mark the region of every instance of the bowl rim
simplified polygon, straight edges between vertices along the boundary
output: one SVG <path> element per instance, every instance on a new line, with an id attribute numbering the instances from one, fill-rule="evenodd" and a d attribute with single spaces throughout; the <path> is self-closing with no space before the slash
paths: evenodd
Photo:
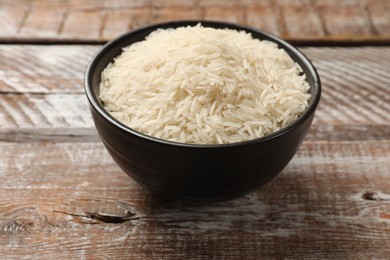
<path id="1" fill-rule="evenodd" d="M 296 128 L 304 122 L 309 117 L 314 113 L 319 103 L 321 95 L 321 83 L 319 75 L 316 69 L 312 63 L 300 50 L 284 40 L 270 33 L 266 32 L 254 27 L 222 21 L 212 20 L 175 20 L 146 26 L 127 32 L 108 42 L 96 52 L 87 65 L 84 75 L 84 89 L 87 97 L 94 110 L 98 112 L 102 117 L 114 126 L 128 133 L 146 141 L 155 142 L 166 145 L 189 148 L 223 148 L 244 146 L 267 142 L 277 138 Z M 202 144 L 184 143 L 162 139 L 145 134 L 129 127 L 119 121 L 109 114 L 100 103 L 98 96 L 93 93 L 92 77 L 99 61 L 114 47 L 127 39 L 148 31 L 152 32 L 160 28 L 175 28 L 185 26 L 194 26 L 200 23 L 205 27 L 220 28 L 227 28 L 235 30 L 242 30 L 252 34 L 255 33 L 260 35 L 277 44 L 278 48 L 282 48 L 294 54 L 300 61 L 306 65 L 313 77 L 314 83 L 310 88 L 314 88 L 314 97 L 302 114 L 295 120 L 289 124 L 274 132 L 265 136 L 240 142 L 221 144 Z"/>

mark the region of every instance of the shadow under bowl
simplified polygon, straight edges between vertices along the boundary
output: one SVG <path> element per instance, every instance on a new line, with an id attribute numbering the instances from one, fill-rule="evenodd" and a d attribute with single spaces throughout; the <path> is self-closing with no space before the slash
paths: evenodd
<path id="1" fill-rule="evenodd" d="M 223 22 L 195 20 L 197 21 L 177 21 L 154 25 L 130 32 L 106 44 L 92 59 L 85 72 L 85 90 L 94 122 L 101 140 L 116 163 L 130 176 L 136 181 L 148 189 L 174 199 L 199 202 L 216 201 L 235 198 L 248 193 L 257 189 L 279 174 L 292 158 L 301 144 L 310 126 L 320 98 L 321 86 L 319 76 L 311 62 L 297 49 L 279 38 L 257 29 Z M 267 136 L 253 140 L 237 143 L 218 145 L 202 145 L 178 143 L 155 138 L 136 131 L 126 126 L 115 119 L 105 110 L 99 97 L 99 85 L 101 81 L 101 74 L 105 67 L 117 56 L 122 52 L 122 48 L 136 42 L 144 40 L 146 36 L 157 29 L 174 28 L 185 26 L 194 26 L 199 23 L 206 27 L 235 29 L 251 33 L 252 37 L 277 43 L 279 47 L 285 50 L 302 68 L 310 87 L 311 96 L 308 107 L 298 119 L 291 124 Z"/>

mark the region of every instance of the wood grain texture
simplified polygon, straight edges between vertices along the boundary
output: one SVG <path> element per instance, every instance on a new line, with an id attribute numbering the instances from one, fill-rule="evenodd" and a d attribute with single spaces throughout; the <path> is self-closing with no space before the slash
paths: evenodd
<path id="1" fill-rule="evenodd" d="M 213 19 L 239 23 L 260 28 L 287 39 L 297 41 L 334 41 L 339 42 L 352 40 L 362 42 L 368 40 L 372 42 L 390 42 L 389 1 L 365 0 L 334 1 L 312 0 L 306 0 L 298 1 L 294 0 L 264 1 L 242 0 L 238 1 L 203 0 L 173 1 L 152 1 L 148 0 L 126 1 L 90 0 L 84 1 L 38 0 L 0 0 L 0 22 L 4 29 L 0 31 L 0 40 L 5 41 L 79 41 L 106 41 L 134 28 L 162 21 L 186 19 Z M 122 12 L 128 14 L 124 18 Z"/>
<path id="2" fill-rule="evenodd" d="M 193 205 L 170 201 L 145 191 L 124 174 L 112 161 L 100 143 L 30 143 L 24 144 L 0 143 L 0 197 L 0 254 L 4 258 L 12 257 L 20 259 L 82 258 L 105 259 L 255 259 L 264 258 L 347 259 L 386 259 L 390 254 L 389 246 L 390 240 L 390 181 L 390 141 L 367 141 L 363 142 L 305 142 L 294 158 L 281 175 L 258 191 L 235 200 L 207 205 Z M 107 217 L 100 220 L 96 218 L 97 214 Z M 118 220 L 123 219 L 123 223 L 110 223 Z"/>
<path id="3" fill-rule="evenodd" d="M 91 118 L 83 88 L 84 71 L 88 62 L 101 45 L 88 45 L 84 43 L 110 40 L 127 31 L 153 23 L 175 19 L 206 18 L 236 22 L 260 28 L 289 40 L 300 42 L 371 43 L 390 43 L 390 6 L 388 1 L 376 0 L 262 0 L 190 0 L 186 1 L 118 0 L 0 0 L 0 42 L 8 44 L 0 44 L 0 259 L 340 259 L 390 259 L 390 47 L 306 47 L 300 49 L 314 62 L 323 83 L 323 95 L 310 131 L 294 158 L 279 176 L 257 191 L 237 199 L 213 204 L 195 205 L 172 201 L 146 191 L 120 170 L 108 154 L 98 137 Z M 85 45 L 60 45 L 65 42 L 80 43 Z M 42 45 L 14 44 L 19 43 L 46 43 Z"/>
<path id="4" fill-rule="evenodd" d="M 365 12 L 360 8 L 356 6 L 354 7 L 350 6 L 346 7 L 341 7 L 337 6 L 335 7 L 325 8 L 322 14 L 324 18 L 324 22 L 326 30 L 329 34 L 338 35 L 345 35 L 354 36 L 369 35 L 373 34 L 372 29 L 367 18 Z"/>
<path id="5" fill-rule="evenodd" d="M 28 6 L 0 5 L 0 37 L 5 38 L 11 36 L 11 37 L 16 35 L 20 32 L 20 28 L 22 27 L 24 23 L 29 10 Z"/>
<path id="6" fill-rule="evenodd" d="M 278 9 L 272 5 L 268 6 L 256 6 L 249 8 L 246 12 L 246 18 L 248 25 L 258 28 L 262 28 L 261 29 L 268 32 L 272 32 L 273 34 L 278 36 L 282 36 L 282 29 L 280 25 L 279 26 L 280 21 L 280 17 Z"/>
<path id="7" fill-rule="evenodd" d="M 136 9 L 135 8 L 127 10 L 114 10 L 107 13 L 106 22 L 105 26 L 102 30 L 102 37 L 106 39 L 112 39 L 125 32 L 146 26 L 148 23 L 148 19 L 151 15 L 151 10 L 147 8 L 140 8 Z"/>
<path id="8" fill-rule="evenodd" d="M 97 11 L 93 10 L 91 11 L 87 11 L 73 12 L 67 13 L 61 32 L 60 37 L 72 40 L 77 40 L 82 34 L 83 39 L 90 40 L 94 40 L 98 39 L 102 34 L 103 27 L 106 20 L 106 13 L 103 11 Z"/>
<path id="9" fill-rule="evenodd" d="M 294 38 L 298 35 L 304 35 L 316 37 L 324 37 L 325 33 L 322 22 L 320 17 L 312 6 L 298 6 L 294 7 L 288 6 L 282 9 L 282 14 L 285 22 L 286 32 L 289 36 L 289 37 Z M 302 22 L 302 17 L 305 17 L 305 22 Z"/>
<path id="10" fill-rule="evenodd" d="M 90 115 L 83 89 L 83 76 L 85 68 L 88 62 L 100 46 L 79 46 L 57 45 L 53 46 L 25 45 L 2 45 L 0 49 L 0 59 L 5 62 L 0 63 L 0 140 L 8 141 L 59 140 L 63 141 L 70 140 L 78 141 L 87 140 L 94 141 L 98 140 Z M 308 137 L 309 140 L 374 140 L 389 139 L 390 133 L 390 74 L 388 69 L 390 65 L 390 47 L 329 48 L 307 47 L 301 50 L 313 61 L 319 72 L 323 85 L 323 95 L 311 130 Z"/>
<path id="11" fill-rule="evenodd" d="M 5 93 L 83 93 L 83 79 L 86 66 L 94 54 L 101 46 L 59 45 L 43 45 L 39 46 L 29 45 L 0 45 L 0 92 Z"/>
<path id="12" fill-rule="evenodd" d="M 0 95 L 0 141 L 9 141 L 18 142 L 48 140 L 57 141 L 97 141 L 99 140 L 91 118 L 85 94 L 28 94 L 24 95 L 12 94 Z"/>
<path id="13" fill-rule="evenodd" d="M 378 34 L 390 34 L 390 2 L 385 0 L 385 4 L 380 4 L 382 3 L 378 1 L 376 2 L 371 3 L 367 6 L 368 14 L 371 18 L 373 27 L 374 27 L 374 31 Z"/>
<path id="14" fill-rule="evenodd" d="M 60 8 L 50 8 L 50 12 L 45 8 L 35 8 L 37 9 L 30 10 L 26 15 L 24 20 L 19 33 L 21 37 L 53 37 L 57 36 L 61 29 L 62 24 L 65 17 L 65 11 Z"/>
<path id="15" fill-rule="evenodd" d="M 389 122 L 390 100 L 390 78 L 389 69 L 390 53 L 387 47 L 382 48 L 307 48 L 302 50 L 312 59 L 319 72 L 323 85 L 323 94 L 316 120 L 331 120 L 336 123 L 346 123 L 346 121 L 358 123 L 358 122 L 385 123 Z M 322 59 L 317 60 L 316 55 L 320 52 L 323 54 Z"/>

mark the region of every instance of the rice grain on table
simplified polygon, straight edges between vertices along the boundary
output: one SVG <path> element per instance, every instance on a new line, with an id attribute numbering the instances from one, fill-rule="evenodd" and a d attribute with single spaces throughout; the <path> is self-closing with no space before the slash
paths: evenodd
<path id="1" fill-rule="evenodd" d="M 301 69 L 284 50 L 278 48 L 276 44 L 268 41 L 255 39 L 249 33 L 227 29 L 216 29 L 199 26 L 160 30 L 153 32 L 144 40 L 123 48 L 123 52 L 102 72 L 102 80 L 100 86 L 100 97 L 106 110 L 115 118 L 130 128 L 154 137 L 177 142 L 201 144 L 216 144 L 240 142 L 264 136 L 274 132 L 296 120 L 306 108 L 310 97 L 309 86 Z"/>

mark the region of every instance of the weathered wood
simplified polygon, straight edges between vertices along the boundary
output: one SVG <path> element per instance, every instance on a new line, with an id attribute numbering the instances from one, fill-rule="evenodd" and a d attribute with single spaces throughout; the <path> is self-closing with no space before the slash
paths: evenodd
<path id="1" fill-rule="evenodd" d="M 390 252 L 390 47 L 328 48 L 305 47 L 301 50 L 313 61 L 320 74 L 323 85 L 323 96 L 312 126 L 302 146 L 283 173 L 259 190 L 235 200 L 205 205 L 194 205 L 171 201 L 143 189 L 118 168 L 100 142 L 91 118 L 83 88 L 84 69 L 100 45 L 14 45 L 8 43 L 23 42 L 85 42 L 105 41 L 135 28 L 166 20 L 207 18 L 241 23 L 260 28 L 292 41 L 390 43 L 390 6 L 388 1 L 374 0 L 288 0 L 264 1 L 246 0 L 132 1 L 84 0 L 0 0 L 0 41 L 8 44 L 0 46 L 0 259 L 281 259 L 389 259 Z"/>
<path id="2" fill-rule="evenodd" d="M 98 137 L 91 118 L 85 95 L 83 93 L 77 94 L 65 94 L 54 93 L 50 94 L 0 94 L 0 141 L 20 142 L 45 140 L 61 142 L 66 141 L 99 141 Z M 324 98 L 319 109 L 306 140 L 390 140 L 390 117 L 387 106 L 379 107 L 374 110 L 372 109 L 365 112 L 374 114 L 372 116 L 356 117 L 360 113 L 353 107 L 340 106 L 333 101 Z M 362 100 L 356 99 L 356 107 L 369 107 L 380 103 L 376 98 L 371 102 L 365 104 Z"/>
<path id="3" fill-rule="evenodd" d="M 299 35 L 305 35 L 308 37 L 325 37 L 325 32 L 323 29 L 323 25 L 320 16 L 316 12 L 314 8 L 310 6 L 298 6 L 294 7 L 288 6 L 282 9 L 282 13 L 284 20 L 286 28 L 286 32 L 287 32 L 290 38 L 299 38 Z M 302 22 L 302 17 L 305 17 L 305 22 Z"/>
<path id="4" fill-rule="evenodd" d="M 383 259 L 390 255 L 390 228 L 389 221 L 390 199 L 390 141 L 360 142 L 305 142 L 295 157 L 281 175 L 254 193 L 234 200 L 208 205 L 193 205 L 170 201 L 149 193 L 136 184 L 115 165 L 100 143 L 30 143 L 24 144 L 4 143 L 0 144 L 0 220 L 0 254 L 4 258 L 33 259 L 72 258 L 159 259 L 250 259 L 267 258 L 344 259 Z"/>
<path id="5" fill-rule="evenodd" d="M 18 95 L 11 94 L 7 95 L 0 95 L 0 105 L 2 129 L 24 127 L 31 127 L 39 129 L 49 127 L 59 128 L 78 127 L 91 127 L 92 123 L 89 113 L 86 97 L 81 94 L 58 94 L 44 95 L 40 94 L 30 95 Z"/>
<path id="6" fill-rule="evenodd" d="M 16 141 L 20 142 L 29 141 L 49 140 L 54 141 L 96 141 L 98 140 L 90 114 L 86 98 L 84 94 L 34 94 L 26 95 L 4 94 L 0 96 L 0 140 L 5 141 Z M 360 113 L 353 108 L 344 107 L 328 104 L 325 99 L 319 109 L 307 138 L 309 140 L 386 140 L 390 139 L 390 128 L 389 119 L 390 115 L 386 113 L 386 106 L 375 111 L 379 111 L 378 115 L 373 112 L 366 111 L 367 115 L 373 113 L 372 117 L 367 116 L 359 117 L 354 115 Z M 357 103 L 357 107 L 365 106 L 369 108 L 370 104 Z"/>
<path id="7" fill-rule="evenodd" d="M 102 34 L 103 27 L 106 20 L 106 13 L 103 11 L 95 11 L 94 10 L 90 11 L 72 12 L 67 13 L 61 32 L 61 37 L 73 40 L 77 40 L 83 34 L 83 39 L 90 40 L 95 40 L 100 38 Z"/>
<path id="8" fill-rule="evenodd" d="M 244 24 L 261 28 L 289 40 L 300 41 L 347 41 L 351 40 L 363 42 L 367 40 L 374 42 L 390 42 L 389 12 L 390 8 L 388 1 L 367 0 L 335 1 L 310 0 L 302 1 L 289 0 L 269 1 L 255 1 L 251 0 L 231 1 L 205 1 L 201 0 L 181 1 L 150 1 L 146 0 L 130 1 L 102 1 L 98 0 L 76 1 L 46 0 L 42 1 L 14 0 L 1 0 L 0 5 L 0 23 L 4 29 L 0 30 L 0 40 L 7 41 L 64 41 L 106 41 L 134 28 L 162 21 L 185 19 L 205 19 L 222 20 Z"/>
<path id="9" fill-rule="evenodd" d="M 84 72 L 87 65 L 94 53 L 102 46 L 88 45 L 0 45 L 0 91 L 4 93 L 82 93 Z M 388 97 L 390 75 L 387 70 L 390 65 L 390 47 L 357 47 L 353 48 L 337 47 L 330 48 L 304 47 L 300 49 L 313 61 L 319 72 L 325 88 L 336 88 L 336 91 L 345 91 L 345 84 L 350 88 L 359 87 L 355 91 L 360 94 L 360 98 L 372 98 L 372 96 L 364 97 L 368 94 L 377 95 L 388 103 Z"/>
<path id="10" fill-rule="evenodd" d="M 347 35 L 351 36 L 358 35 L 369 35 L 374 34 L 367 18 L 367 14 L 360 8 L 356 6 L 354 7 L 349 6 L 344 8 L 337 6 L 338 7 L 325 8 L 322 14 L 324 19 L 324 22 L 326 30 L 329 34 L 338 35 Z"/>
<path id="11" fill-rule="evenodd" d="M 373 28 L 376 33 L 380 35 L 390 34 L 390 2 L 386 1 L 375 1 L 377 2 L 370 3 L 367 8 L 368 8 L 368 14 L 372 20 Z"/>
<path id="12" fill-rule="evenodd" d="M 272 6 L 256 6 L 248 8 L 246 14 L 247 24 L 252 26 L 263 30 L 267 32 L 271 32 L 275 35 L 282 36 L 282 31 L 284 32 L 280 26 L 280 15 L 278 15 L 278 9 Z"/>
<path id="13" fill-rule="evenodd" d="M 58 8 L 50 8 L 50 12 L 48 12 L 47 8 L 35 8 L 37 9 L 30 10 L 26 15 L 22 25 L 19 33 L 21 37 L 56 37 L 61 29 L 63 21 L 65 17 L 65 10 Z"/>
<path id="14" fill-rule="evenodd" d="M 237 7 L 238 6 L 228 7 L 227 7 L 223 5 L 221 6 L 213 6 L 207 7 L 204 11 L 204 18 L 210 20 L 217 20 L 228 21 L 234 23 L 243 24 L 245 21 L 245 17 L 244 13 L 241 8 Z"/>
<path id="15" fill-rule="evenodd" d="M 28 6 L 23 6 L 19 5 L 17 6 L 9 5 L 11 6 L 4 5 L 0 5 L 0 37 L 4 38 L 17 35 L 20 31 L 21 26 L 23 26 L 25 20 L 28 12 L 29 11 Z"/>
<path id="16" fill-rule="evenodd" d="M 83 80 L 85 68 L 95 52 L 101 47 L 99 46 L 87 46 L 73 45 L 69 46 L 57 45 L 45 45 L 41 46 L 27 45 L 0 45 L 0 92 L 5 93 L 83 93 Z"/>
<path id="17" fill-rule="evenodd" d="M 151 9 L 145 8 L 137 8 L 139 9 L 121 10 L 114 10 L 107 13 L 106 24 L 103 29 L 102 33 L 102 37 L 106 39 L 110 39 L 114 38 L 123 33 L 134 29 L 143 27 L 148 24 L 148 19 L 151 15 Z"/>
<path id="18" fill-rule="evenodd" d="M 65 141 L 69 138 L 77 141 L 85 139 L 90 141 L 98 140 L 91 120 L 86 98 L 84 94 L 83 83 L 84 70 L 88 62 L 100 46 L 66 46 L 5 45 L 0 47 L 0 82 L 0 116 L 1 120 L 0 133 L 0 140 L 11 141 L 56 140 Z M 323 83 L 323 95 L 315 118 L 313 127 L 308 137 L 311 140 L 359 140 L 370 139 L 377 140 L 389 138 L 390 132 L 390 75 L 388 71 L 390 64 L 390 47 L 328 48 L 320 48 L 306 47 L 301 50 L 313 61 L 319 72 Z"/>

